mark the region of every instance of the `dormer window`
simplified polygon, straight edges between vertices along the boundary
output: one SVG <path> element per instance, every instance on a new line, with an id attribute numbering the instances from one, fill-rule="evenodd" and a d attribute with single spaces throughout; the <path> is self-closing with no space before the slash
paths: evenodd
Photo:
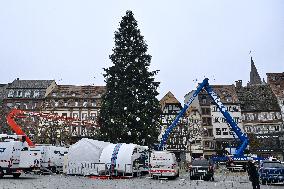
<path id="1" fill-rule="evenodd" d="M 226 98 L 226 102 L 232 102 L 232 96 L 226 96 L 225 100 Z"/>
<path id="2" fill-rule="evenodd" d="M 34 93 L 33 97 L 35 98 L 39 97 L 39 90 L 35 90 Z"/>
<path id="3" fill-rule="evenodd" d="M 202 103 L 204 104 L 208 103 L 207 102 L 206 96 L 202 96 Z"/>
<path id="4" fill-rule="evenodd" d="M 86 99 L 83 103 L 83 107 L 87 107 L 87 102 Z"/>
<path id="5" fill-rule="evenodd" d="M 8 94 L 8 97 L 13 97 L 14 95 L 14 90 L 10 90 Z"/>
<path id="6" fill-rule="evenodd" d="M 55 97 L 56 97 L 56 93 L 52 93 L 52 96 Z"/>
<path id="7" fill-rule="evenodd" d="M 31 92 L 32 91 L 28 90 L 26 91 L 25 92 L 25 98 L 29 98 L 31 94 Z"/>
<path id="8" fill-rule="evenodd" d="M 55 107 L 58 107 L 59 103 L 56 99 L 55 103 Z"/>
<path id="9" fill-rule="evenodd" d="M 22 91 L 17 91 L 17 97 L 22 97 Z"/>
<path id="10" fill-rule="evenodd" d="M 77 95 L 74 93 L 73 92 L 72 97 L 75 97 Z"/>
<path id="11" fill-rule="evenodd" d="M 96 102 L 95 99 L 92 103 L 92 106 L 95 107 L 96 106 Z"/>
<path id="12" fill-rule="evenodd" d="M 75 106 L 78 106 L 78 101 L 76 99 L 75 104 Z"/>

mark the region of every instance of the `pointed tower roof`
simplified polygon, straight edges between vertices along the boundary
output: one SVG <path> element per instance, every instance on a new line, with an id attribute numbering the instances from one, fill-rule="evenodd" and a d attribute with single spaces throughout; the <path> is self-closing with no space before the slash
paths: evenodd
<path id="1" fill-rule="evenodd" d="M 258 85 L 262 84 L 262 82 L 257 70 L 257 69 L 251 56 L 251 67 L 250 76 L 250 80 L 249 85 Z"/>
<path id="2" fill-rule="evenodd" d="M 164 108 L 166 104 L 180 104 L 180 103 L 173 94 L 169 91 L 160 101 L 160 106 L 161 104 L 162 110 Z"/>

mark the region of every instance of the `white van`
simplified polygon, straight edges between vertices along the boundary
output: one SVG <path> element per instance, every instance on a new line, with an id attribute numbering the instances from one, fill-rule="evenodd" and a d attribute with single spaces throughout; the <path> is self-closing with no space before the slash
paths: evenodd
<path id="1" fill-rule="evenodd" d="M 151 155 L 150 153 L 150 158 L 149 171 L 150 177 L 155 178 L 163 177 L 174 178 L 179 177 L 179 167 L 176 159 L 175 154 L 171 153 L 167 151 L 152 151 Z"/>

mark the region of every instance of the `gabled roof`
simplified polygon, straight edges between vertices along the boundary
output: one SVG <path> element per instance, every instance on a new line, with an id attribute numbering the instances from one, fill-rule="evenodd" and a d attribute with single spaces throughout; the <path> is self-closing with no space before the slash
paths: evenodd
<path id="1" fill-rule="evenodd" d="M 170 91 L 160 100 L 160 104 L 163 110 L 163 108 L 164 108 L 166 104 L 179 104 L 179 105 L 181 104 L 171 92 Z"/>
<path id="2" fill-rule="evenodd" d="M 10 89 L 45 89 L 49 87 L 52 83 L 52 82 L 56 82 L 53 80 L 23 80 L 15 79 L 12 83 L 8 84 L 7 88 Z"/>
<path id="3" fill-rule="evenodd" d="M 217 93 L 220 98 L 222 103 L 239 103 L 239 101 L 236 90 L 234 85 L 211 85 L 212 88 L 215 93 Z M 231 101 L 228 101 L 228 97 L 231 97 Z"/>

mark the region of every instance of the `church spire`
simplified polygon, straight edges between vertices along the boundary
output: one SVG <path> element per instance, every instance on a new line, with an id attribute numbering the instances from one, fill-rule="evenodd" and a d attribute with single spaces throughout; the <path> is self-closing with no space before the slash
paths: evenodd
<path id="1" fill-rule="evenodd" d="M 262 82 L 257 70 L 257 69 L 251 56 L 251 67 L 250 76 L 250 80 L 249 85 L 257 85 L 262 84 Z"/>

